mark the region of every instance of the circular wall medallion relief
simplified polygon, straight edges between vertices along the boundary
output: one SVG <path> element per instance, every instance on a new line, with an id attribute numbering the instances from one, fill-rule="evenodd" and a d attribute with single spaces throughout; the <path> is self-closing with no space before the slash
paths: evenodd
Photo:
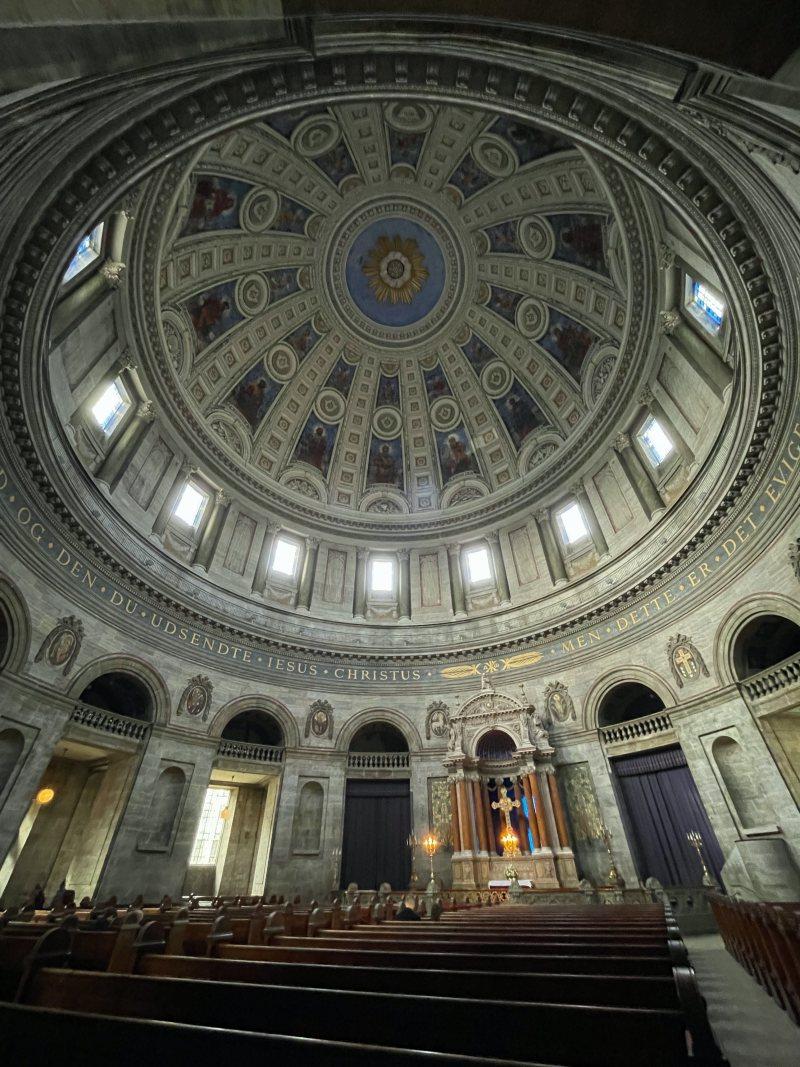
<path id="1" fill-rule="evenodd" d="M 459 421 L 461 417 L 460 407 L 452 397 L 441 397 L 434 402 L 430 410 L 430 419 L 435 429 L 442 431 L 447 431 L 453 428 Z"/>
<path id="2" fill-rule="evenodd" d="M 544 260 L 551 257 L 555 249 L 555 234 L 548 221 L 540 216 L 530 216 L 520 221 L 518 228 L 519 238 L 525 252 L 533 259 Z"/>
<path id="3" fill-rule="evenodd" d="M 499 359 L 489 363 L 484 369 L 481 376 L 481 381 L 484 391 L 492 398 L 496 398 L 508 391 L 512 381 L 512 372 L 506 363 Z"/>
<path id="4" fill-rule="evenodd" d="M 254 233 L 258 233 L 268 230 L 274 221 L 278 208 L 280 199 L 278 193 L 271 189 L 255 188 L 246 195 L 242 203 L 241 212 L 241 218 L 242 226 L 247 230 Z"/>
<path id="5" fill-rule="evenodd" d="M 372 428 L 377 435 L 383 438 L 388 439 L 396 437 L 400 434 L 402 427 L 402 418 L 400 413 L 396 408 L 388 407 L 380 407 L 374 411 L 372 421 Z"/>
<path id="6" fill-rule="evenodd" d="M 298 368 L 298 360 L 295 352 L 288 344 L 280 343 L 272 347 L 265 360 L 265 367 L 272 377 L 279 382 L 289 381 L 295 374 Z"/>
<path id="7" fill-rule="evenodd" d="M 333 117 L 329 115 L 312 115 L 301 121 L 294 131 L 291 139 L 293 148 L 303 157 L 313 159 L 325 154 L 337 144 L 341 137 L 340 127 Z"/>
<path id="8" fill-rule="evenodd" d="M 327 388 L 322 390 L 315 401 L 314 410 L 318 417 L 329 423 L 335 423 L 341 420 L 345 411 L 345 399 L 336 389 Z"/>
<path id="9" fill-rule="evenodd" d="M 433 109 L 421 102 L 413 101 L 394 101 L 387 106 L 385 112 L 387 124 L 402 132 L 422 132 L 428 129 L 433 121 Z"/>
<path id="10" fill-rule="evenodd" d="M 235 293 L 236 304 L 244 315 L 253 316 L 263 312 L 269 303 L 270 295 L 269 284 L 264 276 L 259 274 L 251 274 L 238 280 Z"/>
<path id="11" fill-rule="evenodd" d="M 535 340 L 540 338 L 547 329 L 548 321 L 547 309 L 543 302 L 531 296 L 525 298 L 517 305 L 516 316 L 516 324 L 519 331 L 524 337 Z"/>
<path id="12" fill-rule="evenodd" d="M 496 134 L 487 133 L 477 140 L 472 149 L 475 160 L 488 174 L 495 178 L 504 178 L 510 176 L 517 167 L 517 158 L 505 140 Z"/>

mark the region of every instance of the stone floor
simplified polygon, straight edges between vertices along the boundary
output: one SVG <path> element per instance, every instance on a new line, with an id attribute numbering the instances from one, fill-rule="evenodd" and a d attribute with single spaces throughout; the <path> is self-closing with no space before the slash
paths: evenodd
<path id="1" fill-rule="evenodd" d="M 732 1067 L 797 1067 L 800 1062 L 800 1030 L 753 978 L 728 954 L 719 935 L 685 936 L 685 942 L 697 974 L 700 990 L 707 1002 L 708 1015 L 719 1045 Z"/>

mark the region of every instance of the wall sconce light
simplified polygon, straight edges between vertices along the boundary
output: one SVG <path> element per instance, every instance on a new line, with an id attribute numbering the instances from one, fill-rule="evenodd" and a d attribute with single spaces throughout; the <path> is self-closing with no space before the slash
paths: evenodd
<path id="1" fill-rule="evenodd" d="M 55 791 L 49 787 L 44 787 L 37 792 L 35 799 L 39 805 L 44 806 L 52 802 L 55 796 Z"/>

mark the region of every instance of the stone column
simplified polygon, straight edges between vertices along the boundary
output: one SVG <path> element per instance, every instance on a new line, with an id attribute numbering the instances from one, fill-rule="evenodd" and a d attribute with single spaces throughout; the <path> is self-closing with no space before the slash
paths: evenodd
<path id="1" fill-rule="evenodd" d="M 458 617 L 466 614 L 466 609 L 460 557 L 461 551 L 460 545 L 450 543 L 447 547 L 452 608 L 454 616 Z"/>
<path id="2" fill-rule="evenodd" d="M 152 533 L 160 538 L 164 533 L 185 485 L 192 474 L 196 473 L 197 469 L 184 460 L 176 473 L 174 480 L 153 524 Z"/>
<path id="3" fill-rule="evenodd" d="M 411 620 L 411 586 L 410 563 L 410 551 L 406 549 L 400 549 L 397 554 L 399 563 L 398 582 L 398 607 L 400 620 Z"/>
<path id="4" fill-rule="evenodd" d="M 648 520 L 664 512 L 665 505 L 656 487 L 652 468 L 648 470 L 649 464 L 643 462 L 633 444 L 629 434 L 620 432 L 615 439 L 614 447 L 619 456 L 620 463 Z"/>
<path id="5" fill-rule="evenodd" d="M 482 800 L 480 784 L 477 778 L 473 778 L 470 783 L 472 791 L 479 846 L 481 852 L 488 853 L 488 841 L 486 830 L 485 819 L 482 804 Z"/>
<path id="6" fill-rule="evenodd" d="M 528 805 L 529 817 L 529 824 L 535 849 L 541 848 L 541 843 L 533 801 L 530 784 L 530 780 L 528 774 L 523 774 L 521 778 L 523 790 Z"/>
<path id="7" fill-rule="evenodd" d="M 456 783 L 456 779 L 451 779 L 449 784 L 450 792 L 451 814 L 451 826 L 453 849 L 454 853 L 462 851 L 458 807 L 458 801 Z"/>
<path id="8" fill-rule="evenodd" d="M 651 389 L 647 388 L 642 391 L 638 401 L 655 417 L 670 438 L 683 464 L 691 470 L 695 464 L 695 456 L 688 444 L 679 432 L 657 397 Z"/>
<path id="9" fill-rule="evenodd" d="M 207 572 L 214 557 L 219 540 L 230 506 L 230 499 L 221 491 L 217 491 L 214 495 L 211 511 L 204 525 L 200 538 L 194 562 L 199 567 Z"/>
<path id="10" fill-rule="evenodd" d="M 510 592 L 508 578 L 501 547 L 499 534 L 495 532 L 487 535 L 487 539 L 492 556 L 498 592 L 501 604 L 505 604 L 510 603 Z"/>
<path id="11" fill-rule="evenodd" d="M 254 593 L 263 594 L 265 590 L 267 581 L 270 559 L 274 538 L 281 526 L 268 522 L 266 526 L 251 588 Z"/>
<path id="12" fill-rule="evenodd" d="M 106 484 L 112 492 L 116 488 L 130 461 L 136 452 L 155 417 L 155 410 L 152 402 L 146 401 L 139 404 L 112 444 L 96 473 L 95 477 Z"/>
<path id="13" fill-rule="evenodd" d="M 357 548 L 353 604 L 353 616 L 358 619 L 364 619 L 366 614 L 366 594 L 367 572 L 369 553 L 366 548 Z"/>
<path id="14" fill-rule="evenodd" d="M 319 540 L 315 538 L 305 538 L 305 551 L 300 581 L 298 590 L 296 606 L 302 611 L 310 611 L 318 556 Z"/>
<path id="15" fill-rule="evenodd" d="M 528 826 L 529 824 L 521 805 L 517 812 L 520 831 L 520 850 L 523 855 L 530 855 L 530 846 L 527 833 Z M 521 775 L 514 780 L 515 790 L 515 798 L 521 801 L 521 797 L 524 793 Z"/>
<path id="16" fill-rule="evenodd" d="M 538 770 L 535 776 L 539 783 L 539 788 L 542 804 L 543 821 L 547 828 L 548 842 L 551 848 L 558 848 L 559 840 L 548 781 L 548 773 L 544 770 Z"/>
<path id="17" fill-rule="evenodd" d="M 587 523 L 590 535 L 599 555 L 603 557 L 609 555 L 609 549 L 607 541 L 601 528 L 594 508 L 590 500 L 583 481 L 578 481 L 571 490 L 580 506 Z"/>
<path id="18" fill-rule="evenodd" d="M 488 783 L 488 781 L 483 783 L 483 806 L 486 828 L 488 848 L 490 855 L 497 855 L 497 849 Z"/>
<path id="19" fill-rule="evenodd" d="M 540 847 L 545 848 L 551 848 L 550 832 L 543 805 L 537 772 L 533 769 L 528 775 L 531 793 L 534 806 L 535 818 L 538 829 L 540 843 Z"/>
<path id="20" fill-rule="evenodd" d="M 466 786 L 466 781 L 462 778 L 458 778 L 456 783 L 458 802 L 459 823 L 461 835 L 461 843 L 462 851 L 473 851 L 473 838 L 469 804 Z"/>
<path id="21" fill-rule="evenodd" d="M 549 509 L 545 508 L 541 510 L 534 516 L 542 545 L 549 574 L 554 585 L 562 584 L 568 580 L 563 559 L 556 535 L 553 529 Z"/>
<path id="22" fill-rule="evenodd" d="M 555 821 L 560 847 L 564 849 L 569 849 L 570 845 L 566 819 L 558 787 L 555 771 L 554 769 L 546 774 Z"/>

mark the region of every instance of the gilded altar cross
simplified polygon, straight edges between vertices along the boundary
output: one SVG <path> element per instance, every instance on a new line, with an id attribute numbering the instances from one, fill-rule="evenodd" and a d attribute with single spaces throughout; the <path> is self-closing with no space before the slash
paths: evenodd
<path id="1" fill-rule="evenodd" d="M 506 786 L 500 786 L 500 800 L 491 803 L 492 809 L 501 811 L 505 819 L 506 828 L 513 831 L 510 817 L 510 813 L 513 808 L 520 808 L 521 804 L 519 800 L 511 800 L 508 796 L 508 791 Z"/>

